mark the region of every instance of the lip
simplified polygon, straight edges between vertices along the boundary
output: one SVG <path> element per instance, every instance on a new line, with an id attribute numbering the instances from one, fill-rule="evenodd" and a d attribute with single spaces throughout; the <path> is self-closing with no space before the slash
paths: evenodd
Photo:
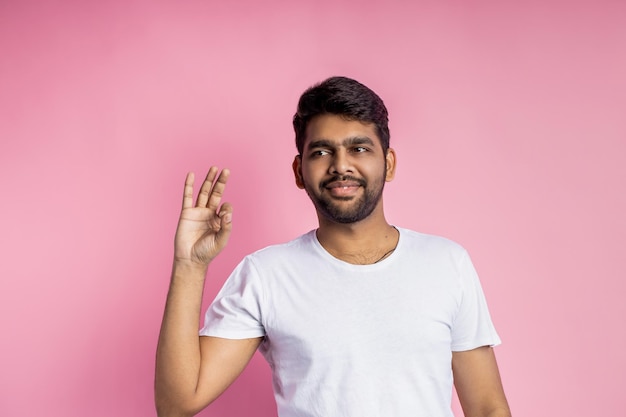
<path id="1" fill-rule="evenodd" d="M 325 186 L 327 189 L 342 188 L 357 188 L 361 185 L 358 182 L 354 181 L 335 181 L 330 183 Z"/>
<path id="2" fill-rule="evenodd" d="M 331 196 L 337 197 L 341 197 L 345 198 L 354 196 L 362 185 L 355 181 L 335 181 L 326 185 L 325 188 L 329 191 Z"/>

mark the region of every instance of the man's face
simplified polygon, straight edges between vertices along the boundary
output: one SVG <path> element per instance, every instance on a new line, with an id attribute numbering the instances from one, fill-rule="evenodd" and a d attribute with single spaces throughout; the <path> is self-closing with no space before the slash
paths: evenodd
<path id="1" fill-rule="evenodd" d="M 382 210 L 382 194 L 385 181 L 392 180 L 395 169 L 395 152 L 391 149 L 384 153 L 374 124 L 351 120 L 332 114 L 325 114 L 314 118 L 308 123 L 302 157 L 296 157 L 293 165 L 297 186 L 304 188 L 314 204 L 319 215 L 330 221 L 338 223 L 353 223 L 363 220 L 376 210 Z"/>

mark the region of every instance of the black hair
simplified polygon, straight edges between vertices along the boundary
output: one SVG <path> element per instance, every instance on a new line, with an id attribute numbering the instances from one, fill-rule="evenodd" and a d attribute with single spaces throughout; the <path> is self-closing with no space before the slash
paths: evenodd
<path id="1" fill-rule="evenodd" d="M 316 116 L 326 114 L 336 114 L 351 120 L 374 124 L 384 152 L 389 148 L 390 135 L 388 125 L 388 112 L 381 98 L 372 90 L 355 80 L 345 77 L 336 76 L 327 79 L 307 89 L 301 96 L 298 103 L 297 111 L 293 118 L 296 146 L 300 156 L 303 151 L 308 123 Z"/>

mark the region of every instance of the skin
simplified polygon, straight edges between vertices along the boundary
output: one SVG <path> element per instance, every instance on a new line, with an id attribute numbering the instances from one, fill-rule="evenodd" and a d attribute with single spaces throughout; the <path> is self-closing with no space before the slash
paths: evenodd
<path id="1" fill-rule="evenodd" d="M 208 265 L 226 245 L 232 228 L 232 206 L 220 203 L 230 173 L 227 169 L 218 174 L 218 167 L 211 167 L 200 189 L 196 203 L 193 203 L 194 174 L 188 174 L 185 183 L 182 208 L 175 239 L 175 251 L 172 275 L 157 350 L 155 378 L 155 400 L 158 415 L 170 417 L 189 416 L 195 415 L 214 400 L 232 383 L 245 367 L 260 343 L 261 339 L 232 340 L 198 336 L 198 318 L 200 314 L 203 287 Z"/>
<path id="2" fill-rule="evenodd" d="M 194 416 L 219 396 L 242 372 L 261 342 L 261 338 L 232 340 L 198 335 L 198 319 L 200 315 L 203 288 L 208 266 L 226 245 L 232 228 L 232 206 L 221 201 L 230 172 L 226 169 L 219 173 L 217 167 L 211 167 L 201 187 L 195 204 L 193 200 L 194 174 L 188 174 L 185 183 L 182 209 L 176 234 L 173 270 L 157 350 L 155 384 L 155 398 L 159 417 Z M 399 232 L 385 221 L 382 193 L 384 183 L 395 178 L 396 156 L 394 149 L 383 150 L 373 125 L 333 115 L 323 115 L 315 118 L 309 123 L 303 154 L 294 157 L 293 168 L 296 185 L 307 192 L 315 205 L 319 222 L 318 239 L 324 248 L 335 257 L 353 264 L 372 264 L 396 247 Z M 466 417 L 511 417 L 502 386 L 495 357 L 490 346 L 469 351 L 452 353 L 452 366 L 457 392 Z"/>
<path id="3" fill-rule="evenodd" d="M 373 263 L 395 247 L 399 238 L 397 230 L 387 223 L 384 216 L 382 192 L 385 182 L 393 180 L 395 175 L 396 155 L 393 149 L 383 150 L 374 125 L 330 114 L 318 116 L 311 120 L 308 126 L 302 155 L 296 156 L 292 165 L 297 187 L 306 190 L 316 207 L 319 225 L 317 236 L 323 247 L 332 255 L 347 262 L 357 264 L 366 264 Z M 367 215 L 352 222 L 344 222 L 330 216 L 328 212 L 320 208 L 320 201 L 325 201 L 338 213 L 354 213 L 369 193 L 377 196 L 375 203 Z M 341 178 L 346 177 L 361 180 L 365 185 L 352 180 L 342 181 L 334 181 L 337 177 Z M 345 188 L 332 188 L 345 184 Z"/>

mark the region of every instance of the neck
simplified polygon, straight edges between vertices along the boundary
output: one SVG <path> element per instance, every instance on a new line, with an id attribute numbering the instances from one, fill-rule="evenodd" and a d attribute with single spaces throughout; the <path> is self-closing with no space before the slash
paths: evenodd
<path id="1" fill-rule="evenodd" d="M 367 218 L 358 222 L 347 224 L 336 223 L 320 218 L 320 226 L 317 231 L 317 238 L 321 245 L 333 256 L 348 263 L 359 264 L 372 264 L 382 260 L 391 254 L 396 247 L 399 237 L 399 232 L 393 226 L 389 225 L 382 214 L 378 215 L 373 213 Z"/>

